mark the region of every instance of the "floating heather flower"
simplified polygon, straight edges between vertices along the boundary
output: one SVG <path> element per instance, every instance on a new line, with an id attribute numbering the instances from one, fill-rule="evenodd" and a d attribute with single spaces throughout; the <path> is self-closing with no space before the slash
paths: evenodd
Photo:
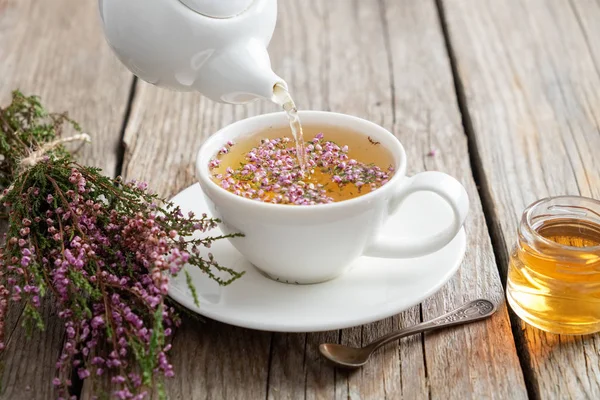
<path id="1" fill-rule="evenodd" d="M 227 143 L 226 152 L 220 151 L 218 155 L 209 162 L 209 167 L 213 171 L 213 177 L 221 187 L 237 195 L 259 201 L 280 204 L 305 205 L 324 204 L 359 196 L 380 187 L 388 182 L 394 171 L 392 165 L 385 171 L 373 164 L 366 164 L 348 157 L 349 146 L 339 146 L 333 142 L 325 140 L 323 134 L 319 132 L 305 147 L 307 158 L 307 170 L 304 174 L 298 165 L 295 147 L 290 146 L 291 138 L 262 139 L 259 146 L 252 149 L 243 156 L 245 161 L 235 168 L 228 167 L 223 171 L 218 170 L 223 160 L 219 158 L 229 152 L 234 143 Z"/>

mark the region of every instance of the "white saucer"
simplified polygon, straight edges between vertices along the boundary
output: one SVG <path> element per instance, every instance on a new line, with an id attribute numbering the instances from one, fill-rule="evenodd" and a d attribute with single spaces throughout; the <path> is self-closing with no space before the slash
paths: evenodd
<path id="1" fill-rule="evenodd" d="M 221 287 L 194 267 L 187 268 L 191 275 L 200 301 L 200 307 L 195 306 L 183 273 L 172 279 L 169 291 L 170 297 L 193 312 L 218 321 L 242 327 L 261 330 L 284 332 L 309 332 L 342 329 L 383 319 L 401 312 L 421 302 L 432 295 L 453 276 L 462 261 L 466 246 L 466 236 L 463 229 L 446 247 L 437 252 L 424 257 L 409 259 L 382 259 L 363 257 L 356 261 L 351 271 L 336 279 L 323 283 L 311 285 L 294 285 L 277 282 L 265 277 L 256 269 L 226 240 L 216 241 L 210 250 L 220 264 L 238 271 L 246 271 L 245 275 L 228 286 Z M 451 209 L 438 196 L 427 192 L 420 192 L 409 197 L 398 212 L 390 219 L 384 228 L 384 232 L 405 235 L 425 236 L 440 230 L 452 221 Z M 208 211 L 200 186 L 196 183 L 173 197 L 173 202 L 181 207 L 183 212 L 194 211 L 197 215 Z M 219 229 L 208 232 L 212 237 L 221 233 Z"/>

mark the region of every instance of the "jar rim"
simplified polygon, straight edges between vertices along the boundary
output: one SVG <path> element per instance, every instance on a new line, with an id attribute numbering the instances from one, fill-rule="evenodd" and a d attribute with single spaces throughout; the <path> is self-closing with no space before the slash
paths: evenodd
<path id="1" fill-rule="evenodd" d="M 541 235 L 538 232 L 533 226 L 532 220 L 533 218 L 532 214 L 542 205 L 551 201 L 570 200 L 575 200 L 589 202 L 597 206 L 600 211 L 600 201 L 593 198 L 571 195 L 560 195 L 562 196 L 546 197 L 538 200 L 532 203 L 524 210 L 522 218 L 521 225 L 524 226 L 527 232 L 534 240 L 539 241 L 545 245 L 552 247 L 556 249 L 566 250 L 578 253 L 585 252 L 600 252 L 600 245 L 592 246 L 580 247 L 560 244 Z M 600 213 L 586 207 L 569 205 L 557 206 L 558 207 L 584 208 L 595 215 L 600 219 Z M 577 213 L 573 211 L 571 213 L 576 215 Z"/>

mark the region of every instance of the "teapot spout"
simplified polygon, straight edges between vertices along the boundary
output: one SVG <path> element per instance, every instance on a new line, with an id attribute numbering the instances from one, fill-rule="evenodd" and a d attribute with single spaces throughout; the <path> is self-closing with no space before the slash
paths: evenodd
<path id="1" fill-rule="evenodd" d="M 202 72 L 197 81 L 198 90 L 211 99 L 222 102 L 233 104 L 244 104 L 259 98 L 274 101 L 273 89 L 277 83 L 287 88 L 286 82 L 272 71 L 269 55 L 263 43 L 257 40 L 251 40 L 241 45 L 239 44 L 223 50 L 213 56 Z"/>

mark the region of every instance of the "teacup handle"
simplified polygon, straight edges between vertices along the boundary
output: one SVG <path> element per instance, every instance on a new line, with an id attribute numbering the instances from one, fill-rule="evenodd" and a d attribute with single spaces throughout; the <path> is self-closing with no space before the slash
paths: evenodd
<path id="1" fill-rule="evenodd" d="M 378 236 L 373 241 L 366 249 L 364 255 L 383 258 L 408 258 L 417 257 L 432 253 L 440 249 L 450 242 L 457 234 L 463 225 L 468 213 L 469 205 L 468 195 L 464 187 L 454 178 L 442 172 L 430 171 L 417 174 L 403 181 L 401 189 L 394 196 L 389 206 L 389 214 L 393 214 L 410 194 L 420 191 L 429 191 L 438 194 L 451 206 L 454 215 L 452 224 L 440 232 L 425 238 Z"/>

